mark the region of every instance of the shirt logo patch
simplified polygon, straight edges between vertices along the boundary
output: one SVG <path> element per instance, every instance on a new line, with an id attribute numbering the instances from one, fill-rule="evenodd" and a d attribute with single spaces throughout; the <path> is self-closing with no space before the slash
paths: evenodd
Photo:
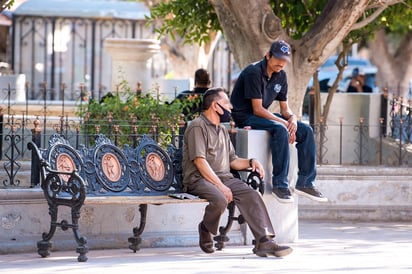
<path id="1" fill-rule="evenodd" d="M 281 85 L 279 84 L 275 84 L 274 87 L 274 91 L 275 93 L 279 93 L 281 89 Z"/>

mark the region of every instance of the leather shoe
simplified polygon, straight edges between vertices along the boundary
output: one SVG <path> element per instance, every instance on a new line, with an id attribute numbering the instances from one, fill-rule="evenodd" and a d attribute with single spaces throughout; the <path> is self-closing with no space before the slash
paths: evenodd
<path id="1" fill-rule="evenodd" d="M 212 253 L 215 251 L 213 247 L 213 240 L 211 235 L 210 232 L 206 231 L 203 229 L 202 228 L 202 222 L 198 224 L 199 238 L 199 245 L 202 251 L 203 251 L 206 253 Z"/>
<path id="2" fill-rule="evenodd" d="M 262 257 L 266 257 L 269 255 L 279 257 L 283 257 L 288 255 L 294 250 L 290 247 L 277 245 L 274 241 L 270 240 L 267 241 L 262 243 L 257 243 L 256 248 L 255 246 L 254 253 L 258 256 Z"/>

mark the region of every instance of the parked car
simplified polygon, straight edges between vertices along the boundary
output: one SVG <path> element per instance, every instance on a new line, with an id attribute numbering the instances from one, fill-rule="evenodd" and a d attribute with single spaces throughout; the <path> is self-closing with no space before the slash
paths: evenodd
<path id="1" fill-rule="evenodd" d="M 369 60 L 360 58 L 352 57 L 348 57 L 348 64 L 345 70 L 344 70 L 342 79 L 339 84 L 338 88 L 338 92 L 346 92 L 348 86 L 354 69 L 357 68 L 365 73 L 365 83 L 372 88 L 373 92 L 375 93 L 379 92 L 379 88 L 376 85 L 376 74 L 378 70 L 376 66 L 372 65 Z M 337 57 L 336 55 L 331 57 L 320 67 L 318 72 L 318 76 L 320 87 L 320 92 L 328 92 L 328 90 L 333 84 L 338 74 L 338 69 L 335 64 Z M 308 84 L 308 91 L 313 87 L 313 79 L 311 78 Z"/>

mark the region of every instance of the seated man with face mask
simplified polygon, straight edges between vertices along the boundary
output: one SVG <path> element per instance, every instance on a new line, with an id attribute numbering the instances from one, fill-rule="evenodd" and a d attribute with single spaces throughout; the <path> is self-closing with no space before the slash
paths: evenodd
<path id="1" fill-rule="evenodd" d="M 233 200 L 255 237 L 256 246 L 253 250 L 256 255 L 263 257 L 270 255 L 278 257 L 286 256 L 292 252 L 292 248 L 276 244 L 273 240 L 275 233 L 261 194 L 250 187 L 239 179 L 234 177 L 230 170 L 244 170 L 248 168 L 258 172 L 264 178 L 264 169 L 258 160 L 240 158 L 236 155 L 227 130 L 221 123 L 229 121 L 232 107 L 224 88 L 212 88 L 205 93 L 203 98 L 201 115 L 190 123 L 184 134 L 183 153 L 183 182 L 186 192 L 207 200 L 210 203 L 206 206 L 203 218 L 198 227 L 199 233 L 199 243 L 201 250 L 207 253 L 214 253 L 212 234 L 217 235 L 221 215 L 224 213 L 229 203 Z"/>

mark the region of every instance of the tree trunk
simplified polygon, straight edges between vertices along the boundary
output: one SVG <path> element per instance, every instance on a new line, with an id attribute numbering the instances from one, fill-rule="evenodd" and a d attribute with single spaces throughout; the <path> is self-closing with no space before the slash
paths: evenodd
<path id="1" fill-rule="evenodd" d="M 287 36 L 281 25 L 281 21 L 273 12 L 267 0 L 210 0 L 217 14 L 229 46 L 238 64 L 243 68 L 250 63 L 260 60 L 268 50 L 273 40 L 282 39 L 286 41 L 292 46 L 292 62 L 284 69 L 287 73 L 289 89 L 288 98 L 289 104 L 293 111 L 298 114 L 302 112 L 302 105 L 308 82 L 318 67 L 326 61 L 333 53 L 350 31 L 368 5 L 369 0 L 330 0 L 325 7 L 321 16 L 317 19 L 313 28 L 309 31 L 299 40 L 294 40 Z"/>
<path id="2" fill-rule="evenodd" d="M 221 36 L 221 33 L 209 33 L 210 42 L 205 44 L 200 45 L 196 43 L 192 44 L 183 44 L 183 38 L 176 35 L 174 40 L 169 36 L 163 36 L 161 42 L 162 51 L 167 54 L 167 59 L 170 63 L 170 67 L 166 73 L 173 72 L 173 79 L 185 79 L 193 77 L 195 72 L 199 68 L 208 68 L 208 63 Z M 164 0 L 143 0 L 147 7 L 151 8 Z M 152 25 L 156 28 L 164 22 L 158 21 Z"/>
<path id="3" fill-rule="evenodd" d="M 195 71 L 199 68 L 203 68 L 207 69 L 210 58 L 221 35 L 214 34 L 209 35 L 211 36 L 211 42 L 204 44 L 201 47 L 197 44 L 188 45 L 183 43 L 178 37 L 176 41 L 173 41 L 170 37 L 166 37 L 162 39 L 161 48 L 162 46 L 163 51 L 167 53 L 169 61 L 172 67 L 171 70 L 175 79 L 182 79 L 186 78 L 193 77 Z"/>
<path id="4" fill-rule="evenodd" d="M 412 32 L 409 32 L 402 40 L 396 50 L 389 48 L 397 46 L 387 40 L 389 40 L 384 30 L 376 32 L 374 40 L 369 43 L 369 48 L 372 53 L 371 56 L 371 61 L 378 67 L 377 82 L 377 86 L 384 88 L 388 88 L 389 92 L 405 98 L 411 96 L 410 92 L 410 81 L 412 78 Z"/>

